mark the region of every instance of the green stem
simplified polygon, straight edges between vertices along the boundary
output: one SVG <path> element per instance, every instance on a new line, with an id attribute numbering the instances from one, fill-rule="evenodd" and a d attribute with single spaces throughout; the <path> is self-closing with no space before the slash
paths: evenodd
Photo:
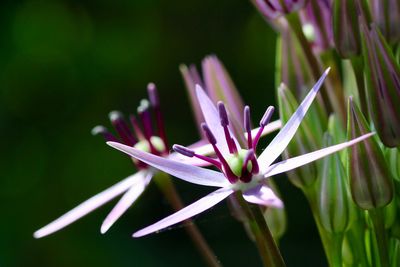
<path id="1" fill-rule="evenodd" d="M 209 246 L 199 230 L 192 220 L 189 219 L 185 221 L 187 226 L 185 229 L 187 233 L 190 237 L 198 250 L 203 257 L 208 266 L 213 267 L 221 267 L 222 265 L 218 260 L 212 250 Z M 163 193 L 168 202 L 170 203 L 173 209 L 177 211 L 185 207 L 181 199 L 178 194 L 176 189 L 170 177 L 163 173 L 157 173 L 154 178 L 158 186 Z"/>
<path id="2" fill-rule="evenodd" d="M 249 205 L 243 198 L 239 191 L 235 195 L 235 196 L 239 204 L 249 221 L 250 228 L 255 238 L 257 246 L 265 267 L 286 267 L 285 263 L 276 244 L 265 220 L 261 210 L 258 206 L 254 205 L 249 206 Z"/>
<path id="3" fill-rule="evenodd" d="M 358 263 L 358 266 L 370 266 L 368 259 L 367 253 L 365 249 L 365 234 L 364 230 L 366 226 L 365 227 L 365 222 L 359 218 L 360 214 L 356 214 L 357 218 L 353 221 L 351 228 L 347 231 L 346 235 L 350 245 L 352 249 L 355 264 L 356 263 Z M 360 240 L 364 240 L 361 243 Z"/>
<path id="4" fill-rule="evenodd" d="M 342 253 L 343 237 L 344 237 L 342 233 L 338 234 L 332 234 L 331 239 L 331 249 L 332 249 L 331 253 L 331 257 L 330 266 L 333 267 L 342 267 Z"/>
<path id="5" fill-rule="evenodd" d="M 315 222 L 320 236 L 327 260 L 330 266 L 334 266 L 332 264 L 332 259 L 331 252 L 332 254 L 331 243 L 331 238 L 325 230 L 323 229 L 318 217 L 317 213 L 317 209 L 316 205 L 315 196 L 314 190 L 310 189 L 309 190 L 305 189 L 303 189 L 303 191 L 309 203 L 313 216 Z"/>
<path id="6" fill-rule="evenodd" d="M 373 223 L 374 231 L 375 236 L 377 244 L 381 266 L 384 267 L 389 267 L 390 264 L 388 251 L 389 252 L 388 244 L 387 240 L 388 240 L 386 232 L 384 225 L 383 216 L 383 210 L 380 208 L 375 208 L 377 209 L 372 209 L 368 211 L 368 213 Z"/>

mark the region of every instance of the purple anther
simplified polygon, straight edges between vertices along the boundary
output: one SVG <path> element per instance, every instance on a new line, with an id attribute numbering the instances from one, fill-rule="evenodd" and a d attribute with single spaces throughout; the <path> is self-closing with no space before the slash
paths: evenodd
<path id="1" fill-rule="evenodd" d="M 122 140 L 126 145 L 133 146 L 137 142 L 124 118 L 123 114 L 121 112 L 117 111 L 113 111 L 109 113 L 109 118 L 112 124 Z"/>
<path id="2" fill-rule="evenodd" d="M 93 136 L 94 135 L 99 135 L 99 134 L 103 136 L 103 138 L 107 141 L 119 142 L 119 140 L 112 135 L 108 130 L 108 129 L 103 126 L 99 125 L 93 128 L 91 132 Z"/>
<path id="3" fill-rule="evenodd" d="M 173 150 L 178 153 L 188 157 L 192 157 L 196 154 L 195 153 L 194 151 L 189 149 L 189 148 L 182 146 L 183 145 L 174 144 L 172 147 Z"/>
<path id="4" fill-rule="evenodd" d="M 154 108 L 159 106 L 160 105 L 158 93 L 156 87 L 154 83 L 149 83 L 147 87 L 149 99 L 151 104 Z"/>
<path id="5" fill-rule="evenodd" d="M 250 110 L 249 106 L 245 106 L 244 111 L 244 127 L 247 133 L 247 137 L 248 149 L 251 149 L 253 144 L 251 132 L 251 125 Z"/>
<path id="6" fill-rule="evenodd" d="M 254 139 L 253 144 L 253 148 L 256 148 L 259 140 L 263 131 L 265 127 L 269 122 L 271 118 L 274 111 L 274 107 L 273 106 L 269 106 L 265 112 L 261 120 L 260 121 L 260 127 Z"/>
<path id="7" fill-rule="evenodd" d="M 206 137 L 210 143 L 210 144 L 215 145 L 216 145 L 217 142 L 215 137 L 211 131 L 206 123 L 202 123 L 201 126 L 206 136 Z"/>
<path id="8" fill-rule="evenodd" d="M 229 121 L 227 112 L 223 102 L 221 101 L 220 100 L 217 104 L 218 109 L 221 123 L 222 126 L 225 127 L 229 125 Z"/>
<path id="9" fill-rule="evenodd" d="M 260 126 L 264 126 L 268 124 L 273 114 L 275 108 L 273 106 L 269 106 L 263 116 L 260 122 Z"/>

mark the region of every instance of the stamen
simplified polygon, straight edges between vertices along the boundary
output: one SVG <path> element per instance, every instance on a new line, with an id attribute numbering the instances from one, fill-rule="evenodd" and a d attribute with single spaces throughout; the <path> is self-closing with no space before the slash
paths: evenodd
<path id="1" fill-rule="evenodd" d="M 222 101 L 219 101 L 217 104 L 218 107 L 221 124 L 224 130 L 226 140 L 229 150 L 231 154 L 239 152 L 238 151 L 236 145 L 233 139 L 230 134 L 228 126 L 229 125 L 229 121 L 227 112 L 225 107 Z"/>
<path id="2" fill-rule="evenodd" d="M 154 111 L 156 118 L 156 122 L 158 131 L 158 135 L 162 140 L 164 143 L 165 148 L 165 152 L 168 152 L 168 147 L 165 128 L 164 124 L 160 107 L 160 104 L 158 92 L 156 87 L 154 83 L 149 83 L 147 88 L 150 101 L 151 104 L 154 110 Z"/>
<path id="3" fill-rule="evenodd" d="M 246 155 L 244 161 L 242 168 L 242 175 L 240 178 L 241 181 L 246 182 L 250 182 L 253 174 L 255 174 L 259 172 L 259 168 L 257 160 L 253 149 L 249 149 L 251 150 L 248 150 Z M 247 167 L 249 163 L 250 161 L 252 164 L 251 171 L 249 171 Z"/>
<path id="4" fill-rule="evenodd" d="M 259 140 L 263 131 L 265 127 L 269 122 L 271 118 L 274 111 L 274 107 L 273 106 L 269 106 L 263 116 L 260 122 L 260 127 L 253 142 L 253 148 L 256 148 Z"/>
<path id="5" fill-rule="evenodd" d="M 136 118 L 132 113 L 129 118 L 130 120 L 130 122 L 135 133 L 139 140 L 141 140 L 145 139 L 145 137 L 140 127 L 139 123 Z"/>
<path id="6" fill-rule="evenodd" d="M 93 136 L 94 135 L 99 135 L 99 134 L 103 136 L 103 138 L 107 141 L 119 142 L 119 140 L 112 135 L 108 130 L 108 129 L 101 125 L 98 125 L 93 128 L 91 132 Z"/>
<path id="7" fill-rule="evenodd" d="M 142 122 L 145 137 L 149 140 L 150 138 L 153 134 L 151 122 L 151 116 L 149 110 L 149 106 L 150 104 L 148 100 L 145 99 L 141 100 L 140 104 L 137 110 L 139 115 Z"/>
<path id="8" fill-rule="evenodd" d="M 250 114 L 250 110 L 249 106 L 245 106 L 244 111 L 244 127 L 247 133 L 247 137 L 248 149 L 252 149 L 253 147 L 253 142 L 251 132 L 251 123 Z"/>
<path id="9" fill-rule="evenodd" d="M 216 145 L 216 139 L 215 137 L 209 128 L 206 123 L 202 123 L 201 126 L 206 136 L 213 148 L 217 156 L 223 167 L 226 176 L 230 183 L 235 183 L 238 179 L 238 178 L 231 170 L 229 165 Z"/>
<path id="10" fill-rule="evenodd" d="M 109 118 L 112 124 L 122 140 L 126 145 L 133 146 L 137 141 L 133 135 L 127 123 L 126 122 L 122 113 L 117 111 L 113 111 L 109 113 Z"/>
<path id="11" fill-rule="evenodd" d="M 205 161 L 215 166 L 220 169 L 221 169 L 221 163 L 218 161 L 209 157 L 201 155 L 195 153 L 195 151 L 189 149 L 189 148 L 179 145 L 176 144 L 172 147 L 175 152 L 179 153 L 188 157 L 195 157 Z"/>

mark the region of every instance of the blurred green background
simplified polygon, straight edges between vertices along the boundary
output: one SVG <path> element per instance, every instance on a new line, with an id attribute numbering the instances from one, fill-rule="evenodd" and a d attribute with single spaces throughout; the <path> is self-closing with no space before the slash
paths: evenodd
<path id="1" fill-rule="evenodd" d="M 151 186 L 134 206 L 126 213 L 106 235 L 100 235 L 99 226 L 112 207 L 113 202 L 101 208 L 62 231 L 40 240 L 33 240 L 33 232 L 89 197 L 113 184 L 134 171 L 132 164 L 124 155 L 106 146 L 101 138 L 90 136 L 90 129 L 97 124 L 109 125 L 107 115 L 110 110 L 118 109 L 126 113 L 135 111 L 140 99 L 146 97 L 146 84 L 154 81 L 159 89 L 170 143 L 189 144 L 198 138 L 178 67 L 179 63 L 196 63 L 198 67 L 203 57 L 215 53 L 226 65 L 246 103 L 251 105 L 255 122 L 267 106 L 275 103 L 274 78 L 275 34 L 256 12 L 248 0 L 163 1 L 159 0 L 133 1 L 2 1 L 0 12 L 0 113 L 1 157 L 0 198 L 2 205 L 0 235 L 0 266 L 204 266 L 203 262 L 181 226 L 141 239 L 131 239 L 132 232 L 172 212 L 155 186 Z M 280 186 L 288 213 L 288 230 L 281 242 L 282 252 L 289 266 L 322 266 L 326 264 L 310 212 L 303 196 L 283 176 L 275 178 Z M 210 211 L 194 219 L 225 266 L 261 266 L 256 247 L 247 237 L 240 223 L 231 218 L 226 205 L 219 205 Z M 177 180 L 176 184 L 186 203 L 190 203 L 209 191 Z"/>

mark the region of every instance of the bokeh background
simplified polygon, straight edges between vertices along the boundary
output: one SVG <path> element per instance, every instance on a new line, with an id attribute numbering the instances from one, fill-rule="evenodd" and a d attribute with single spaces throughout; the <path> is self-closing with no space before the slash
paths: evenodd
<path id="1" fill-rule="evenodd" d="M 127 113 L 135 111 L 140 99 L 146 97 L 146 84 L 154 81 L 159 89 L 170 142 L 188 144 L 195 141 L 198 137 L 178 67 L 179 63 L 195 63 L 199 67 L 203 56 L 215 53 L 226 65 L 246 103 L 251 105 L 255 122 L 260 117 L 267 106 L 275 103 L 274 76 L 275 46 L 275 34 L 246 0 L 163 1 L 159 0 L 79 1 L 48 0 L 44 1 L 3 1 L 0 5 L 0 132 L 1 139 L 0 182 L 1 219 L 0 226 L 0 266 L 14 267 L 21 266 L 204 266 L 202 259 L 192 245 L 181 226 L 141 239 L 131 239 L 132 232 L 172 212 L 155 186 L 151 186 L 134 206 L 104 236 L 99 233 L 100 224 L 115 202 L 108 204 L 56 234 L 39 240 L 32 239 L 33 232 L 86 199 L 134 172 L 131 162 L 122 154 L 106 146 L 101 138 L 91 136 L 90 129 L 97 124 L 109 125 L 107 115 L 109 111 L 117 109 Z M 285 176 L 275 178 L 281 189 L 288 213 L 288 229 L 280 244 L 288 266 L 322 266 L 326 265 L 313 221 L 304 197 L 287 180 Z M 240 223 L 231 218 L 227 205 L 219 205 L 210 211 L 194 219 L 225 266 L 261 266 L 256 247 L 247 237 Z M 177 180 L 176 184 L 186 203 L 190 203 L 209 191 Z"/>

